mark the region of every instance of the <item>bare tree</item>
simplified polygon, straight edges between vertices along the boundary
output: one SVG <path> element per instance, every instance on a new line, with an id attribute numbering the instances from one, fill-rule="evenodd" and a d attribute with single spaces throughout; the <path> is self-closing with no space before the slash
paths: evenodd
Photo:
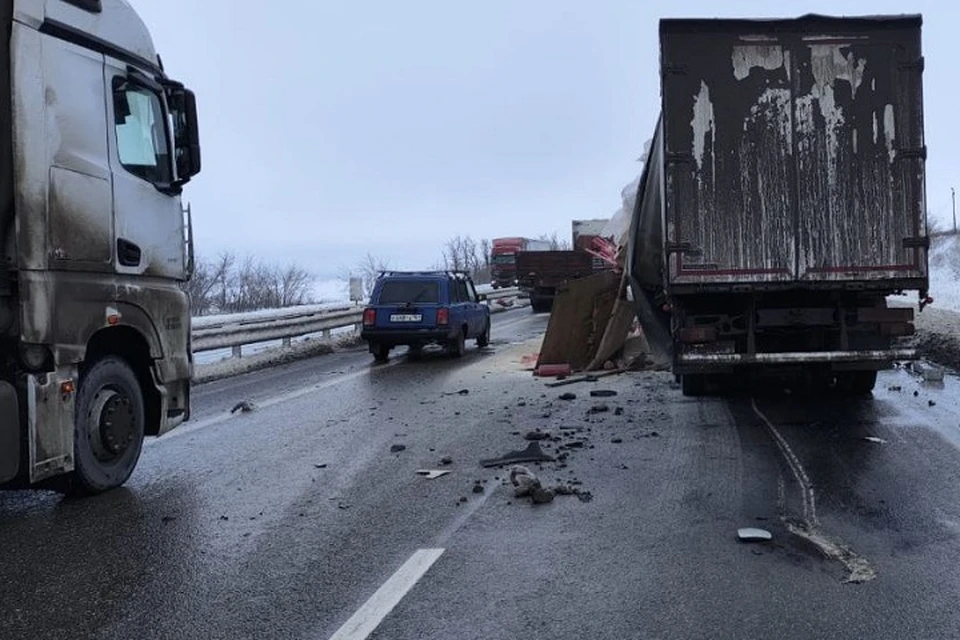
<path id="1" fill-rule="evenodd" d="M 572 246 L 570 241 L 565 239 L 561 241 L 555 231 L 550 235 L 543 234 L 537 239 L 550 243 L 550 250 L 557 251 L 563 251 L 570 250 Z"/>
<path id="2" fill-rule="evenodd" d="M 464 271 L 474 275 L 484 262 L 480 255 L 480 247 L 472 237 L 459 235 L 445 242 L 442 250 L 444 265 L 446 269 L 457 271 Z"/>
<path id="3" fill-rule="evenodd" d="M 190 280 L 187 284 L 187 292 L 189 296 L 191 307 L 192 315 L 203 315 L 209 312 L 213 302 L 210 295 L 217 284 L 214 275 L 214 264 L 207 261 L 197 259 L 195 263 L 194 272 Z"/>
<path id="4" fill-rule="evenodd" d="M 480 249 L 482 261 L 485 268 L 489 268 L 491 265 L 492 244 L 490 239 L 485 238 L 480 240 Z"/>
<path id="5" fill-rule="evenodd" d="M 293 306 L 307 303 L 312 285 L 315 281 L 315 276 L 298 265 L 292 264 L 277 272 L 276 276 L 280 306 Z"/>
<path id="6" fill-rule="evenodd" d="M 295 264 L 282 267 L 248 256 L 238 263 L 234 254 L 228 252 L 220 255 L 214 262 L 198 259 L 194 276 L 188 285 L 193 314 L 201 315 L 213 312 L 229 313 L 305 304 L 310 301 L 311 288 L 315 278 L 310 272 Z"/>
<path id="7" fill-rule="evenodd" d="M 356 267 L 355 272 L 361 279 L 363 287 L 364 295 L 368 297 L 372 294 L 373 288 L 380 273 L 391 269 L 390 261 L 381 257 L 377 257 L 368 252 L 360 261 Z"/>

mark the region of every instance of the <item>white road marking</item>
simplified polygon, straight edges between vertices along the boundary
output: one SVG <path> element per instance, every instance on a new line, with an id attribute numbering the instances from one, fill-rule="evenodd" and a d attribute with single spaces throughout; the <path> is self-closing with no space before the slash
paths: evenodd
<path id="1" fill-rule="evenodd" d="M 330 640 L 363 640 L 370 635 L 439 558 L 446 551 L 440 547 L 430 549 L 420 549 L 413 554 L 330 638 Z"/>
<path id="2" fill-rule="evenodd" d="M 832 539 L 819 530 L 819 523 L 816 512 L 816 495 L 809 477 L 799 459 L 786 440 L 770 420 L 759 408 L 753 398 L 752 403 L 753 412 L 763 421 L 791 470 L 801 489 L 803 508 L 803 522 L 799 524 L 789 521 L 781 514 L 781 518 L 791 533 L 806 540 L 815 546 L 827 557 L 843 564 L 849 573 L 844 582 L 859 583 L 870 581 L 876 577 L 876 571 L 865 558 L 861 557 L 841 541 Z M 785 509 L 784 484 L 781 477 L 779 491 L 779 499 L 782 513 Z"/>

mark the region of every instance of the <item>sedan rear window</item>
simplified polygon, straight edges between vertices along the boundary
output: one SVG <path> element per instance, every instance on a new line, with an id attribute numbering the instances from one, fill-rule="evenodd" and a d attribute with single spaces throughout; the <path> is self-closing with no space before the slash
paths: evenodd
<path id="1" fill-rule="evenodd" d="M 379 304 L 428 303 L 439 303 L 439 282 L 435 281 L 400 280 L 392 280 L 383 283 L 379 298 Z"/>

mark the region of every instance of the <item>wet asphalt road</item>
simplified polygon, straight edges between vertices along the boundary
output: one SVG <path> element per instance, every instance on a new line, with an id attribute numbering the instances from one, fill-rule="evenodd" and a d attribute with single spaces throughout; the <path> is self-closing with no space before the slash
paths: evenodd
<path id="1" fill-rule="evenodd" d="M 45 492 L 0 493 L 0 638 L 330 638 L 349 621 L 373 638 L 960 638 L 960 380 L 949 376 L 944 386 L 921 382 L 904 369 L 883 373 L 872 398 L 776 396 L 686 399 L 666 373 L 635 373 L 550 390 L 524 370 L 525 356 L 534 353 L 547 318 L 521 310 L 496 316 L 492 347 L 457 361 L 430 355 L 413 362 L 401 354 L 379 367 L 363 352 L 327 356 L 198 387 L 193 421 L 146 447 L 139 467 L 125 489 L 75 502 Z M 565 461 L 528 466 L 546 483 L 573 486 L 593 498 L 560 495 L 548 505 L 533 506 L 502 485 L 503 469 L 482 469 L 477 460 L 527 446 L 522 435 L 536 428 L 552 431 L 543 448 Z M 739 544 L 736 531 L 758 525 L 774 534 L 769 544 Z M 254 413 L 230 415 L 228 411 L 241 399 L 256 403 Z M 433 481 L 415 475 L 422 468 L 451 470 Z M 589 398 L 590 389 L 614 389 L 616 397 Z M 573 401 L 558 400 L 564 390 L 578 395 Z M 587 413 L 601 402 L 609 411 Z"/>

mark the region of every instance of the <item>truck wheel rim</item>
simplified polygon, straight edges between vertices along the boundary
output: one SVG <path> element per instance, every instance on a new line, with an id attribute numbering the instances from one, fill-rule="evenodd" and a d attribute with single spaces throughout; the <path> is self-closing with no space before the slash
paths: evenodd
<path id="1" fill-rule="evenodd" d="M 90 428 L 89 438 L 94 455 L 100 462 L 110 462 L 120 457 L 129 447 L 134 437 L 135 419 L 132 404 L 126 395 L 114 389 L 104 388 L 95 395 L 93 404 L 88 415 Z"/>

